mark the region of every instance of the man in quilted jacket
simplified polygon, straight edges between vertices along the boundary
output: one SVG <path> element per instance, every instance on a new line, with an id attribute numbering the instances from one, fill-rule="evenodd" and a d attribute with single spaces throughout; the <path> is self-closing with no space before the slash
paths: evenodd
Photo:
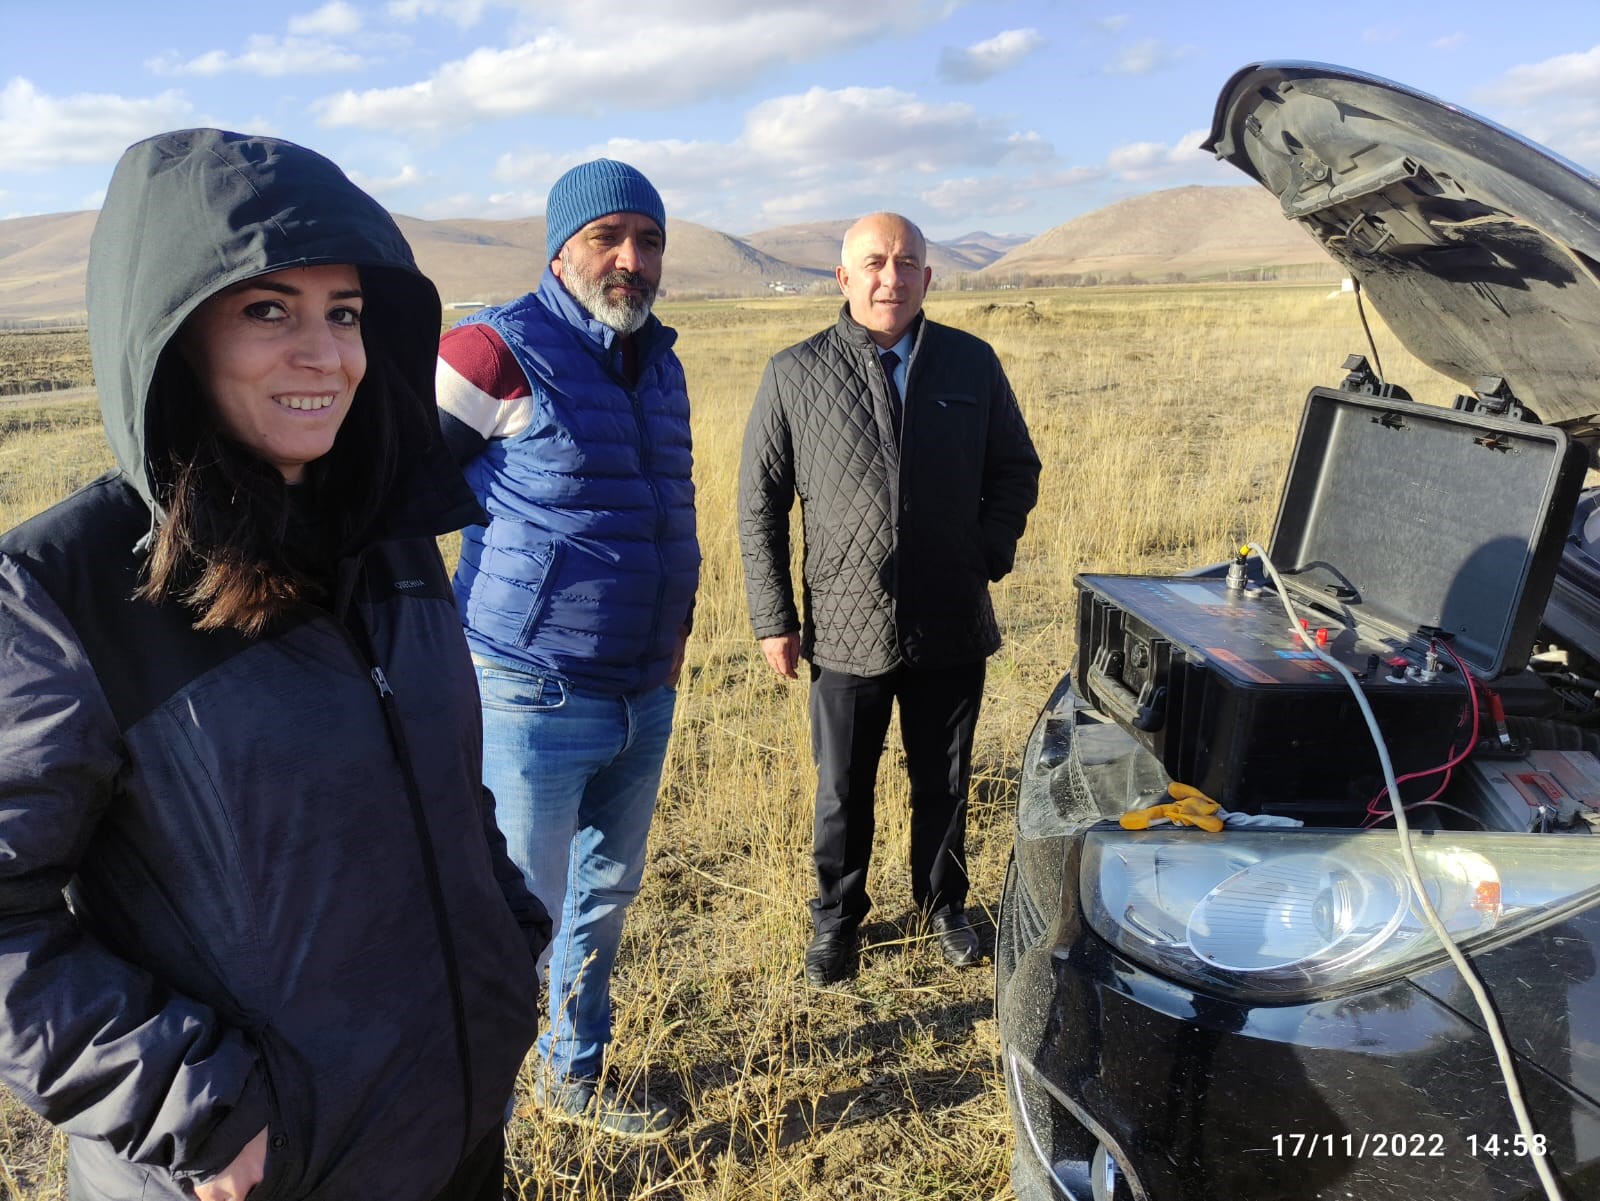
<path id="1" fill-rule="evenodd" d="M 765 658 L 779 675 L 796 679 L 799 659 L 809 660 L 812 745 L 818 774 L 813 851 L 818 893 L 811 905 L 814 934 L 805 956 L 806 979 L 819 987 L 854 974 L 858 927 L 871 906 L 866 881 L 874 827 L 874 781 L 892 709 L 897 702 L 910 785 L 912 891 L 947 962 L 962 968 L 980 961 L 979 942 L 965 912 L 968 883 L 964 842 L 971 755 L 987 659 L 1001 643 L 987 587 L 1008 573 L 1036 495 L 1040 463 L 1000 362 L 987 343 L 921 315 L 930 276 L 923 233 L 903 216 L 877 212 L 856 222 L 845 236 L 837 278 L 846 301 L 837 323 L 771 358 L 746 427 L 739 492 L 740 534 L 751 620 Z M 797 495 L 802 506 L 804 615 L 798 613 L 790 566 L 790 511 Z"/>

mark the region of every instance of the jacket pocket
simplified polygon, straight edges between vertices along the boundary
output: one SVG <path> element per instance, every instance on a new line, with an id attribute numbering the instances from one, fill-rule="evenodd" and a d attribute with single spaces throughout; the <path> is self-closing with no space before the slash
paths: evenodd
<path id="1" fill-rule="evenodd" d="M 831 577 L 839 568 L 839 555 L 831 553 L 836 540 L 830 539 L 824 523 L 820 521 L 804 530 L 803 578 L 813 586 Z"/>
<path id="2" fill-rule="evenodd" d="M 553 541 L 540 544 L 527 551 L 499 548 L 486 555 L 471 589 L 466 617 L 467 623 L 475 632 L 502 645 L 524 648 L 531 644 L 546 613 L 558 579 L 563 555 L 563 546 Z"/>

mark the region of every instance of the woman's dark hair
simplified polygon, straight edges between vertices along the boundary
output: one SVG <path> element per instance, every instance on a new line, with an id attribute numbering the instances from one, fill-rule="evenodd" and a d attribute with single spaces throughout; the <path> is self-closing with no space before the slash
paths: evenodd
<path id="1" fill-rule="evenodd" d="M 290 490 L 279 471 L 225 436 L 197 379 L 172 339 L 162 353 L 146 410 L 153 495 L 164 511 L 135 597 L 157 603 L 175 600 L 194 611 L 196 630 L 231 630 L 258 637 L 297 605 L 322 600 L 331 592 L 335 562 L 361 542 L 390 498 L 398 469 L 402 422 L 423 411 L 413 389 L 378 340 L 366 335 L 367 369 L 329 453 L 306 467 L 306 503 L 291 505 Z M 369 303 L 362 323 L 365 335 L 374 316 Z"/>

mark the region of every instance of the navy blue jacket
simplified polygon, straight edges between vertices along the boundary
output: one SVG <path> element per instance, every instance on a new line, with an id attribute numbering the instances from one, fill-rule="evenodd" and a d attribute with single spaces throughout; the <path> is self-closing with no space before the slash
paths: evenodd
<path id="1" fill-rule="evenodd" d="M 434 537 L 478 513 L 440 439 L 429 394 L 439 303 L 390 218 L 323 159 L 283 143 L 203 130 L 152 138 L 125 155 L 98 222 L 90 257 L 90 328 L 105 426 L 120 468 L 0 538 L 0 1081 L 69 1135 L 74 1201 L 182 1201 L 181 1181 L 220 1171 L 263 1126 L 270 1132 L 265 1176 L 250 1201 L 421 1201 L 441 1189 L 468 1149 L 497 1127 L 537 1021 L 536 961 L 549 924 L 507 857 L 481 777 L 481 722 L 472 667 Z M 373 390 L 371 368 L 353 403 L 403 404 L 399 473 L 381 516 L 339 563 L 340 595 L 278 623 L 262 637 L 194 630 L 191 609 L 133 599 L 155 507 L 149 462 L 160 457 L 166 344 L 199 302 L 235 281 L 286 266 L 345 262 L 360 266 L 369 362 L 380 355 L 420 390 Z"/>

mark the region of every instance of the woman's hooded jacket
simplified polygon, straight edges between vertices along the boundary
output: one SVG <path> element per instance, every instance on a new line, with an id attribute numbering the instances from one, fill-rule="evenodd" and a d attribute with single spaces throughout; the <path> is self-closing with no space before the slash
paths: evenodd
<path id="1" fill-rule="evenodd" d="M 506 856 L 480 776 L 481 732 L 474 677 L 435 536 L 481 516 L 440 441 L 431 397 L 440 303 L 391 218 L 326 159 L 286 142 L 192 129 L 134 145 L 118 165 L 92 240 L 89 280 L 90 337 L 105 425 L 119 467 L 0 539 L 0 1081 L 69 1135 L 75 1200 L 179 1199 L 186 1179 L 220 1171 L 263 1126 L 270 1132 L 266 1174 L 250 1201 L 403 1201 L 434 1196 L 469 1148 L 498 1126 L 537 1018 L 535 960 L 549 923 Z M 149 464 L 166 450 L 149 442 L 163 348 L 206 296 L 262 272 L 329 262 L 360 267 L 369 362 L 385 356 L 416 391 L 363 382 L 353 404 L 404 404 L 397 479 L 374 527 L 343 552 L 327 606 L 304 605 L 261 637 L 194 630 L 192 610 L 132 599 L 157 511 Z"/>

